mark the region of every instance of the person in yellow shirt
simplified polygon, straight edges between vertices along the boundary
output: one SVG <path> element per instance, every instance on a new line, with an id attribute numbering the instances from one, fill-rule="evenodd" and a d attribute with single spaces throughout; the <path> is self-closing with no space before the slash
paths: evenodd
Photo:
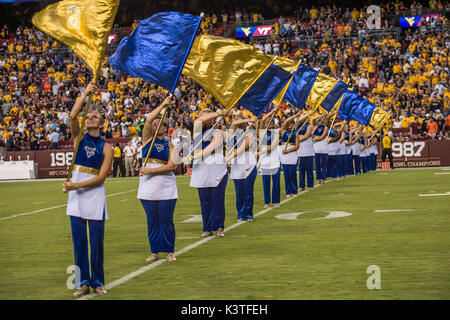
<path id="1" fill-rule="evenodd" d="M 352 30 L 351 26 L 348 24 L 344 27 L 344 32 L 345 36 L 348 36 L 346 37 L 350 36 L 350 34 Z"/>
<path id="2" fill-rule="evenodd" d="M 310 13 L 310 17 L 313 21 L 317 19 L 318 19 L 319 15 L 319 10 L 313 5 L 309 12 Z"/>
<path id="3" fill-rule="evenodd" d="M 360 11 L 359 11 L 354 7 L 352 11 L 351 12 L 351 16 L 352 20 L 356 20 L 359 16 L 360 15 Z"/>
<path id="4" fill-rule="evenodd" d="M 329 60 L 328 65 L 329 69 L 330 67 L 331 72 L 335 72 L 337 69 L 337 61 L 335 60 Z"/>
<path id="5" fill-rule="evenodd" d="M 390 168 L 393 169 L 394 169 L 392 152 L 392 140 L 387 132 L 383 131 L 384 132 L 384 136 L 382 140 L 382 144 L 383 148 L 381 157 L 381 161 L 384 162 L 385 162 L 386 156 L 388 156 L 390 164 Z"/>
<path id="6" fill-rule="evenodd" d="M 393 67 L 393 73 L 396 74 L 398 74 L 401 70 L 402 72 L 402 66 L 399 64 L 395 64 Z"/>

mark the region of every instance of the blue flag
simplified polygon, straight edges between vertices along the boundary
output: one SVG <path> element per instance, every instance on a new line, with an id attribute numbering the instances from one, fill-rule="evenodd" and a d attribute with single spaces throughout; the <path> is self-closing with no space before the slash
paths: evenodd
<path id="1" fill-rule="evenodd" d="M 330 112 L 342 96 L 349 86 L 345 83 L 339 80 L 338 81 L 338 82 L 333 88 L 330 92 L 325 98 L 321 104 L 322 107 L 328 112 Z"/>
<path id="2" fill-rule="evenodd" d="M 261 76 L 240 99 L 237 104 L 243 106 L 259 118 L 261 114 L 270 104 L 291 78 L 292 74 L 280 67 L 272 63 Z"/>
<path id="3" fill-rule="evenodd" d="M 346 91 L 343 96 L 340 104 L 339 113 L 339 118 L 345 120 L 354 120 L 364 125 L 370 124 L 371 117 L 376 106 L 368 100 L 363 98 L 355 92 L 350 91 Z"/>
<path id="4" fill-rule="evenodd" d="M 350 119 L 350 115 L 352 111 L 352 109 L 358 102 L 358 98 L 361 98 L 358 94 L 352 91 L 347 91 L 343 94 L 338 111 L 339 113 L 339 118 L 343 120 L 347 120 Z"/>
<path id="5" fill-rule="evenodd" d="M 121 72 L 161 86 L 169 90 L 173 93 L 182 70 L 191 48 L 201 21 L 201 17 L 175 12 L 161 12 L 141 21 L 131 35 L 123 38 L 114 54 L 109 57 L 109 63 L 115 69 Z"/>
<path id="6" fill-rule="evenodd" d="M 301 64 L 294 75 L 292 80 L 288 88 L 284 97 L 284 100 L 290 103 L 300 109 L 304 109 L 306 101 L 314 84 L 316 78 L 319 72 L 305 65 Z"/>
<path id="7" fill-rule="evenodd" d="M 356 108 L 353 109 L 351 114 L 350 115 L 350 119 L 358 122 L 364 125 L 368 125 L 370 123 L 373 112 L 376 107 L 377 106 L 366 99 L 362 98 L 361 97 L 362 102 L 358 104 Z"/>

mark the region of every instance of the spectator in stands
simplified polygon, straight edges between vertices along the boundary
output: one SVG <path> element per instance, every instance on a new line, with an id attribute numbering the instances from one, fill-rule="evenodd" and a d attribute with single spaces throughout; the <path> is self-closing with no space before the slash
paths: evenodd
<path id="1" fill-rule="evenodd" d="M 125 175 L 126 177 L 133 176 L 134 178 L 134 166 L 135 154 L 135 150 L 132 144 L 131 140 L 130 140 L 123 150 L 125 161 L 125 169 L 126 173 Z"/>
<path id="2" fill-rule="evenodd" d="M 431 117 L 430 118 L 430 114 L 427 114 L 427 124 L 428 136 L 433 139 L 435 138 L 438 132 L 438 125 L 436 121 Z"/>
<path id="3" fill-rule="evenodd" d="M 50 149 L 58 149 L 59 142 L 61 137 L 60 134 L 60 130 L 61 129 L 57 128 L 53 130 L 50 136 L 50 140 L 51 144 Z"/>

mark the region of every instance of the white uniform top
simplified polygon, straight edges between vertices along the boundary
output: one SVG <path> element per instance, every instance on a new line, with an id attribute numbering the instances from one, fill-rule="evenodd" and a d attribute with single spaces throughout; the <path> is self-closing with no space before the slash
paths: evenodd
<path id="1" fill-rule="evenodd" d="M 268 153 L 266 152 L 267 148 L 267 145 L 260 144 L 260 155 L 259 159 L 258 164 L 259 169 L 261 169 L 261 175 L 275 175 L 279 170 L 281 164 L 280 159 L 280 154 L 279 145 L 277 145 Z M 269 140 L 272 141 L 274 140 Z"/>
<path id="2" fill-rule="evenodd" d="M 232 159 L 231 163 L 230 174 L 230 179 L 246 179 L 250 174 L 256 166 L 256 159 L 254 153 L 250 151 L 246 151 L 241 153 L 236 157 Z"/>
<path id="3" fill-rule="evenodd" d="M 376 144 L 374 145 L 373 146 L 374 152 L 372 152 L 376 155 L 378 155 L 378 149 Z"/>
<path id="4" fill-rule="evenodd" d="M 371 145 L 369 148 L 369 153 L 371 154 L 375 154 L 377 150 L 376 151 L 376 146 L 375 145 Z"/>
<path id="5" fill-rule="evenodd" d="M 352 154 L 352 155 L 357 156 L 359 156 L 361 152 L 360 151 L 361 146 L 359 142 L 355 142 L 352 146 L 351 144 Z"/>
<path id="6" fill-rule="evenodd" d="M 193 165 L 190 183 L 190 187 L 200 188 L 209 187 L 217 187 L 227 173 L 227 168 L 225 163 L 225 159 L 222 153 L 215 153 L 210 155 L 204 159 L 198 159 L 193 162 Z"/>
<path id="7" fill-rule="evenodd" d="M 349 142 L 344 140 L 344 144 L 346 149 L 346 154 L 349 155 L 352 153 L 352 145 L 346 146 L 345 144 Z"/>
<path id="8" fill-rule="evenodd" d="M 328 154 L 331 155 L 338 155 L 340 149 L 340 145 L 338 141 L 334 141 L 336 142 L 329 143 L 328 146 Z M 327 140 L 325 139 L 324 139 L 325 141 Z"/>
<path id="9" fill-rule="evenodd" d="M 171 171 L 166 173 L 158 174 L 152 174 L 140 176 L 137 198 L 144 200 L 164 200 L 177 199 L 178 197 L 176 179 L 174 173 Z M 158 163 L 147 163 L 146 166 L 148 168 L 156 168 L 164 166 L 164 164 Z"/>
<path id="10" fill-rule="evenodd" d="M 200 188 L 211 187 L 217 187 L 227 173 L 227 169 L 226 165 L 225 158 L 221 150 L 212 154 L 203 159 L 201 158 L 194 161 L 192 167 L 192 171 L 190 183 L 190 187 Z M 205 139 L 209 138 L 211 141 L 212 137 L 209 133 Z"/>
<path id="11" fill-rule="evenodd" d="M 315 153 L 326 154 L 328 154 L 329 145 L 325 137 L 324 139 L 323 139 L 319 141 L 313 141 L 314 145 L 314 149 Z"/>
<path id="12" fill-rule="evenodd" d="M 360 157 L 365 157 L 369 156 L 369 150 L 370 149 L 366 148 L 360 152 Z M 361 148 L 363 147 L 361 144 Z"/>
<path id="13" fill-rule="evenodd" d="M 345 141 L 343 141 L 343 142 L 338 145 L 340 145 L 340 149 L 339 150 L 338 155 L 346 155 L 347 153 L 347 148 L 345 144 Z"/>
<path id="14" fill-rule="evenodd" d="M 314 156 L 315 154 L 314 148 L 314 144 L 311 137 L 309 137 L 309 138 L 301 142 L 299 146 L 298 153 L 298 157 L 305 157 Z"/>
<path id="15" fill-rule="evenodd" d="M 256 158 L 254 152 L 250 151 L 246 151 L 241 153 L 236 157 L 231 160 L 230 177 L 232 179 L 246 179 L 250 174 L 256 166 Z M 254 139 L 251 138 L 251 143 L 248 150 L 251 150 L 254 145 Z M 241 143 L 244 143 L 245 138 L 242 138 Z M 237 148 L 241 145 L 238 144 Z M 240 139 L 241 137 L 237 138 Z"/>
<path id="16" fill-rule="evenodd" d="M 279 148 L 280 148 L 280 156 L 281 164 L 289 165 L 293 165 L 297 164 L 298 158 L 298 152 L 296 151 L 285 154 L 283 152 L 284 149 L 288 150 L 296 146 L 289 144 L 286 146 L 284 142 Z"/>
<path id="17" fill-rule="evenodd" d="M 108 219 L 108 213 L 106 201 L 106 194 L 104 184 L 69 191 L 66 213 L 68 215 L 82 218 L 88 220 L 103 220 L 103 212 L 105 215 L 105 220 Z M 72 171 L 72 182 L 77 183 L 87 181 L 97 176 L 94 174 L 76 171 Z"/>

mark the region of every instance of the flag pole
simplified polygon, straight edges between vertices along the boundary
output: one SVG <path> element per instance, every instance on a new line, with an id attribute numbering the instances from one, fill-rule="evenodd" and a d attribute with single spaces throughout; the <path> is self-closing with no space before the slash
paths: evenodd
<path id="1" fill-rule="evenodd" d="M 258 152 L 258 151 L 260 147 L 264 137 L 267 133 L 269 129 L 269 127 L 272 122 L 274 118 L 277 113 L 278 112 L 274 112 L 271 117 L 267 125 L 267 126 L 266 130 L 264 134 L 260 140 L 256 149 L 255 153 Z"/>
<path id="2" fill-rule="evenodd" d="M 333 127 L 335 119 L 336 119 L 337 113 L 336 113 L 333 118 L 330 128 L 330 130 L 328 130 L 327 136 L 326 138 L 327 140 L 330 134 L 332 126 Z"/>

